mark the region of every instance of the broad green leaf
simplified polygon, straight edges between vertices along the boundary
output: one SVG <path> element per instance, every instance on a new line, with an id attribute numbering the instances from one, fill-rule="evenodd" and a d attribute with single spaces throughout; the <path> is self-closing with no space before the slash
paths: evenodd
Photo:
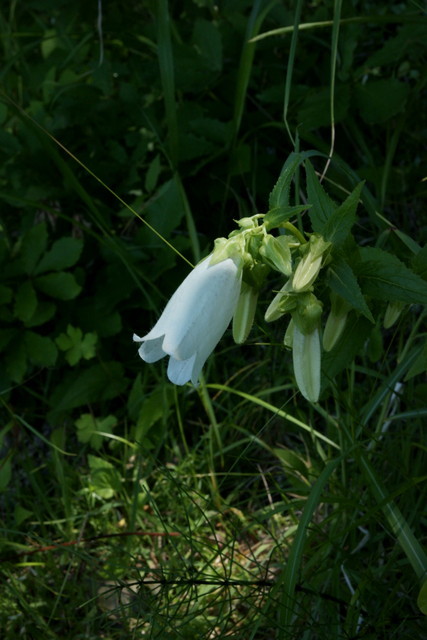
<path id="1" fill-rule="evenodd" d="M 375 80 L 371 79 L 365 84 L 356 86 L 355 95 L 357 104 L 362 118 L 369 124 L 375 124 L 385 122 L 403 110 L 409 94 L 409 85 L 393 78 Z"/>
<path id="2" fill-rule="evenodd" d="M 117 362 L 103 362 L 105 363 L 93 365 L 89 369 L 76 371 L 64 377 L 60 384 L 57 386 L 50 399 L 50 403 L 53 417 L 57 414 L 83 405 L 108 400 L 116 397 L 123 392 L 128 382 L 124 375 L 123 366 Z"/>
<path id="3" fill-rule="evenodd" d="M 326 240 L 330 241 L 335 245 L 339 245 L 343 243 L 349 234 L 352 227 L 356 220 L 356 212 L 361 193 L 364 183 L 360 183 L 339 207 L 334 210 L 324 226 L 322 234 Z"/>
<path id="4" fill-rule="evenodd" d="M 34 279 L 36 287 L 45 294 L 57 299 L 64 300 L 69 300 L 75 298 L 80 292 L 82 288 L 76 281 L 72 274 L 64 272 L 59 272 L 40 276 Z"/>
<path id="5" fill-rule="evenodd" d="M 312 165 L 308 159 L 305 164 L 307 183 L 307 187 L 308 203 L 312 206 L 309 210 L 309 215 L 313 231 L 322 234 L 327 222 L 337 207 L 337 206 L 325 191 L 316 175 Z"/>
<path id="6" fill-rule="evenodd" d="M 98 496 L 104 499 L 110 499 L 121 489 L 121 480 L 120 475 L 116 469 L 111 463 L 104 459 L 93 455 L 88 455 L 88 462 L 90 470 L 90 477 L 92 488 Z"/>
<path id="7" fill-rule="evenodd" d="M 23 267 L 24 272 L 28 274 L 32 274 L 36 265 L 46 248 L 48 239 L 47 229 L 45 223 L 41 223 L 34 226 L 23 236 L 20 248 L 20 261 Z"/>
<path id="8" fill-rule="evenodd" d="M 328 267 L 328 284 L 331 289 L 349 303 L 353 308 L 361 313 L 372 322 L 375 321 L 363 295 L 354 272 L 348 264 L 343 260 L 336 260 Z"/>
<path id="9" fill-rule="evenodd" d="M 27 280 L 18 287 L 15 298 L 14 314 L 20 321 L 26 322 L 31 319 L 37 307 L 37 296 L 30 280 Z"/>
<path id="10" fill-rule="evenodd" d="M 55 364 L 57 356 L 57 349 L 53 341 L 48 337 L 43 336 L 31 331 L 26 331 L 24 335 L 24 339 L 27 355 L 28 357 L 34 364 L 45 367 L 53 366 Z"/>
<path id="11" fill-rule="evenodd" d="M 394 300 L 408 303 L 427 304 L 427 283 L 409 268 L 395 256 L 380 249 L 371 247 L 364 247 L 360 249 L 361 262 L 355 264 L 355 271 L 361 287 L 365 295 L 389 302 Z"/>
<path id="12" fill-rule="evenodd" d="M 298 167 L 303 161 L 306 156 L 303 154 L 293 152 L 289 156 L 284 165 L 278 180 L 272 190 L 269 197 L 269 210 L 285 207 L 289 207 L 289 197 L 291 184 L 295 173 Z"/>
<path id="13" fill-rule="evenodd" d="M 310 205 L 306 205 L 292 206 L 284 205 L 269 210 L 267 214 L 264 217 L 262 221 L 265 225 L 267 230 L 270 230 L 279 227 L 283 223 L 303 212 L 310 208 Z"/>
<path id="14" fill-rule="evenodd" d="M 99 433 L 112 433 L 113 429 L 117 423 L 117 419 L 112 414 L 104 418 L 96 418 L 91 414 L 86 413 L 81 415 L 79 419 L 74 423 L 77 428 L 77 437 L 80 442 L 85 443 L 89 443 L 92 448 L 99 450 L 102 444 L 104 437 Z"/>
<path id="15" fill-rule="evenodd" d="M 31 317 L 29 321 L 25 322 L 25 327 L 29 328 L 32 327 L 39 326 L 49 321 L 53 317 L 55 313 L 57 308 L 55 304 L 51 302 L 41 302 L 39 301 L 36 309 L 34 313 Z"/>
<path id="16" fill-rule="evenodd" d="M 55 341 L 60 350 L 66 352 L 65 357 L 68 363 L 73 366 L 79 362 L 83 358 L 88 360 L 95 356 L 95 346 L 97 342 L 97 337 L 96 333 L 86 333 L 83 337 L 83 331 L 79 328 L 75 328 L 71 325 L 68 325 L 66 334 L 63 333 L 58 336 Z"/>
<path id="17" fill-rule="evenodd" d="M 66 269 L 75 265 L 79 258 L 83 247 L 83 243 L 80 239 L 69 237 L 58 239 L 51 248 L 41 259 L 36 268 L 34 273 L 37 275 L 49 271 L 59 271 Z"/>

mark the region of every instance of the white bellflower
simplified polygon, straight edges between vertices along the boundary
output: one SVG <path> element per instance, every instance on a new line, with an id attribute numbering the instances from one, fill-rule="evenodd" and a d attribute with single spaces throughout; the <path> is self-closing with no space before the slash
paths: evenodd
<path id="1" fill-rule="evenodd" d="M 146 363 L 152 363 L 167 355 L 170 356 L 167 373 L 169 379 L 173 384 L 182 385 L 190 381 L 196 386 L 203 366 L 227 328 L 234 314 L 240 293 L 242 272 L 240 265 L 230 258 L 217 262 L 212 260 L 212 254 L 194 268 L 171 297 L 156 325 L 149 333 L 141 338 L 134 333 L 133 340 L 142 343 L 139 349 L 139 355 Z"/>

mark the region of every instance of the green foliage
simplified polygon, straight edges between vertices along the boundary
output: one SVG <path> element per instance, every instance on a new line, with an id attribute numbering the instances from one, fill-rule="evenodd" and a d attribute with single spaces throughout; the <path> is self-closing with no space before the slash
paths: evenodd
<path id="1" fill-rule="evenodd" d="M 96 3 L 43 0 L 0 8 L 2 58 L 0 108 L 0 540 L 0 628 L 4 640 L 76 638 L 205 638 L 266 639 L 425 638 L 426 589 L 423 548 L 426 496 L 424 424 L 427 413 L 425 307 L 427 301 L 426 186 L 422 149 L 425 145 L 427 22 L 418 4 L 296 2 L 186 0 L 182 2 Z M 228 334 L 204 371 L 211 384 L 178 389 L 167 383 L 162 364 L 144 365 L 138 358 L 131 334 L 149 330 L 189 266 L 211 250 L 215 238 L 228 235 L 236 220 L 261 213 L 269 237 L 263 250 L 270 264 L 270 289 L 261 288 L 253 328 L 245 345 L 234 346 Z M 331 243 L 322 255 L 322 266 L 297 303 L 291 295 L 283 304 L 303 324 L 306 301 L 324 328 L 334 294 L 350 305 L 341 336 L 321 358 L 321 377 L 303 377 L 301 385 L 320 400 L 313 406 L 300 396 L 294 378 L 287 319 L 266 325 L 262 315 L 287 278 L 309 254 L 313 232 Z M 403 304 L 392 327 L 382 326 L 390 301 Z M 297 349 L 305 359 L 311 345 L 297 336 Z M 331 113 L 334 121 L 334 150 L 326 171 L 332 136 Z M 314 257 L 307 260 L 311 276 L 318 266 Z M 333 85 L 330 62 L 337 60 Z"/>

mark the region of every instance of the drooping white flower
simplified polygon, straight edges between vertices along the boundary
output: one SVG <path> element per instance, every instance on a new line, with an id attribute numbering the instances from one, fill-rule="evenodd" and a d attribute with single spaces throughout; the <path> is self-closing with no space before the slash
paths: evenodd
<path id="1" fill-rule="evenodd" d="M 216 346 L 231 321 L 239 298 L 242 274 L 242 270 L 239 264 L 231 258 L 216 262 L 211 255 L 194 268 L 171 297 L 156 325 L 147 335 L 140 337 L 134 334 L 133 340 L 142 343 L 139 349 L 139 355 L 146 363 L 152 363 L 167 355 L 170 356 L 167 373 L 169 379 L 173 384 L 182 385 L 191 380 L 197 386 L 199 376 L 208 357 Z"/>

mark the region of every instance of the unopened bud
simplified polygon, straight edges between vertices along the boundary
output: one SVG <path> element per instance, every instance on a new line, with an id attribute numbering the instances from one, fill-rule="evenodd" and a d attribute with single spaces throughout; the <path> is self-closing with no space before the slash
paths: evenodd
<path id="1" fill-rule="evenodd" d="M 292 272 L 292 262 L 291 253 L 289 245 L 289 236 L 282 235 L 277 237 L 268 234 L 264 236 L 259 252 L 268 265 L 287 276 L 290 276 Z"/>
<path id="2" fill-rule="evenodd" d="M 383 323 L 383 327 L 386 329 L 392 327 L 399 317 L 405 305 L 403 302 L 397 301 L 393 301 L 388 304 L 384 317 Z"/>
<path id="3" fill-rule="evenodd" d="M 323 347 L 325 351 L 330 351 L 338 341 L 345 327 L 348 313 L 351 307 L 350 304 L 334 292 L 331 292 L 331 310 L 328 316 L 323 334 Z"/>
<path id="4" fill-rule="evenodd" d="M 258 297 L 258 293 L 253 287 L 242 281 L 240 294 L 236 309 L 233 318 L 232 332 L 234 341 L 238 344 L 244 343 L 249 334 L 253 324 Z"/>
<path id="5" fill-rule="evenodd" d="M 312 234 L 310 238 L 310 244 L 307 252 L 300 261 L 295 271 L 293 278 L 293 288 L 295 292 L 301 292 L 309 289 L 316 279 L 321 268 L 324 254 L 332 243 L 326 241 L 320 236 L 316 234 Z"/>

